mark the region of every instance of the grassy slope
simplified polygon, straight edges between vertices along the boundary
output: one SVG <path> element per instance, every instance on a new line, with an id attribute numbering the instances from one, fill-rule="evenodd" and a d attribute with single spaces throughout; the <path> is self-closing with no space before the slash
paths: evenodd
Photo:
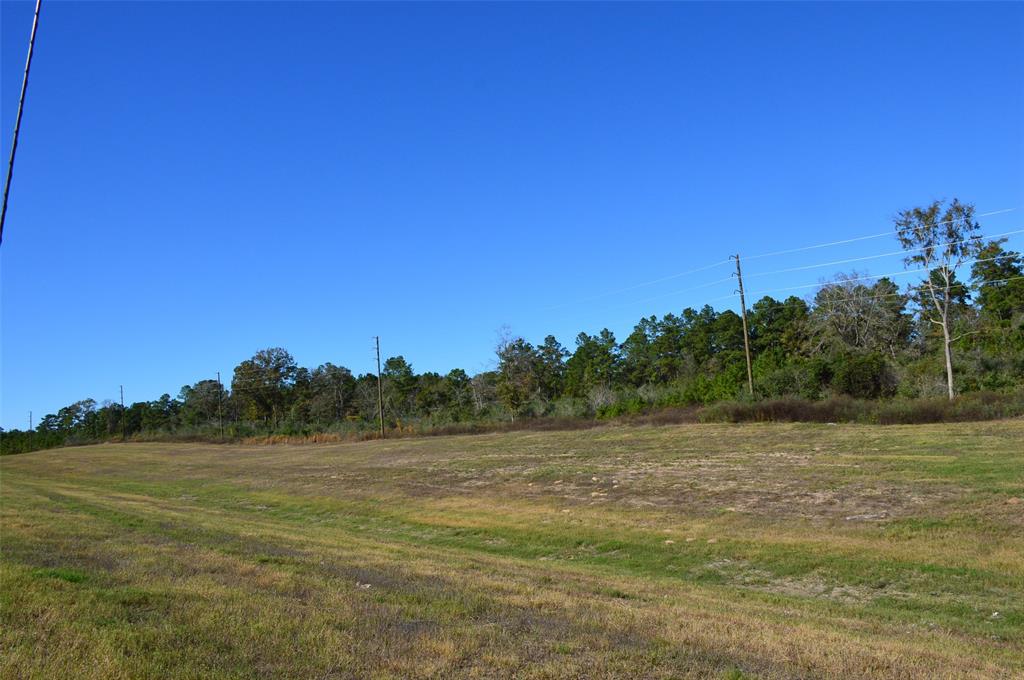
<path id="1" fill-rule="evenodd" d="M 56 450 L 6 458 L 0 464 L 2 498 L 0 674 L 5 677 L 645 677 L 1024 677 L 1024 421 L 947 426 L 699 425 L 617 428 L 290 447 L 129 444 Z"/>

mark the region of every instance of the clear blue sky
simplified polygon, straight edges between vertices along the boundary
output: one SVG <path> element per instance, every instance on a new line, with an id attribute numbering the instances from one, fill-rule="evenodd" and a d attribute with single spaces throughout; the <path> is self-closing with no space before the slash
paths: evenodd
<path id="1" fill-rule="evenodd" d="M 45 2 L 2 250 L 2 426 L 25 428 L 29 409 L 39 417 L 79 398 L 114 399 L 123 382 L 128 402 L 153 398 L 232 367 L 261 347 L 284 346 L 305 366 L 331 361 L 364 373 L 372 368 L 372 336 L 380 334 L 385 355 L 403 354 L 417 370 L 487 369 L 498 328 L 504 324 L 533 342 L 552 332 L 569 347 L 578 332 L 610 327 L 622 339 L 639 317 L 700 305 L 733 292 L 731 281 L 673 294 L 729 275 L 727 266 L 611 295 L 594 296 L 726 258 L 886 231 L 896 210 L 946 196 L 977 203 L 979 212 L 1017 208 L 982 220 L 988 233 L 1024 228 L 1024 8 L 1023 4 L 449 4 Z M 748 262 L 750 293 L 813 282 L 853 265 L 755 278 L 758 272 L 895 250 L 895 239 L 886 238 Z M 0 2 L 3 160 L 8 154 L 33 4 Z M 858 269 L 880 274 L 902 268 L 897 257 L 861 262 Z"/>

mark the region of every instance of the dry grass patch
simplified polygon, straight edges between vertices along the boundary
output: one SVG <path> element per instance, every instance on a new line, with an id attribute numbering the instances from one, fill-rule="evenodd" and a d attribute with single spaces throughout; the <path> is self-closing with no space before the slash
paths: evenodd
<path id="1" fill-rule="evenodd" d="M 703 425 L 623 427 L 292 446 L 259 446 L 134 443 L 39 452 L 0 460 L 0 609 L 3 677 L 289 677 L 760 678 L 1006 677 L 1024 674 L 1024 501 L 1024 422 L 940 426 Z"/>

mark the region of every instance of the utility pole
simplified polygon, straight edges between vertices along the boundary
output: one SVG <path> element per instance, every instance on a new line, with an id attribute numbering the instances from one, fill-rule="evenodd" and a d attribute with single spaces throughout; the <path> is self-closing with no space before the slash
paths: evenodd
<path id="1" fill-rule="evenodd" d="M 33 431 L 33 414 L 31 410 L 29 412 L 29 431 Z"/>
<path id="2" fill-rule="evenodd" d="M 379 336 L 375 336 L 378 385 L 378 407 L 380 434 L 381 438 L 385 439 L 385 433 L 383 415 L 382 382 L 381 373 Z"/>
<path id="3" fill-rule="evenodd" d="M 126 412 L 125 414 L 123 385 L 121 385 L 120 388 L 121 422 L 121 427 L 122 441 L 125 441 L 125 435 L 126 431 L 125 424 Z"/>
<path id="4" fill-rule="evenodd" d="M 11 184 L 14 164 L 28 81 L 39 17 L 41 4 L 41 0 L 37 0 L 36 3 L 25 68 L 16 117 L 11 149 L 2 198 L 2 208 L 0 208 L 0 242 L 2 242 L 3 232 L 7 209 L 9 192 Z"/>
<path id="5" fill-rule="evenodd" d="M 217 371 L 218 393 L 218 415 L 220 436 L 223 441 L 224 435 L 222 409 L 223 386 L 221 382 L 221 376 L 219 371 Z"/>
<path id="6" fill-rule="evenodd" d="M 738 279 L 742 316 L 742 322 L 744 338 L 744 344 L 748 382 L 748 391 L 751 396 L 753 395 L 753 389 L 752 370 L 747 315 L 739 254 L 732 256 L 736 262 L 736 275 Z"/>

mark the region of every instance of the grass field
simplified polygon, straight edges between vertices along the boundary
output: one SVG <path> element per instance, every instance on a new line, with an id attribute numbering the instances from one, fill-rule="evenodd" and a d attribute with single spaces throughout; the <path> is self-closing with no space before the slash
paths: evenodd
<path id="1" fill-rule="evenodd" d="M 586 431 L 502 434 L 327 445 L 254 447 L 166 444 L 130 444 L 61 449 L 4 458 L 0 464 L 2 503 L 1 675 L 6 678 L 480 677 L 559 678 L 1024 677 L 1024 421 L 934 426 L 708 425 L 600 428 Z"/>

